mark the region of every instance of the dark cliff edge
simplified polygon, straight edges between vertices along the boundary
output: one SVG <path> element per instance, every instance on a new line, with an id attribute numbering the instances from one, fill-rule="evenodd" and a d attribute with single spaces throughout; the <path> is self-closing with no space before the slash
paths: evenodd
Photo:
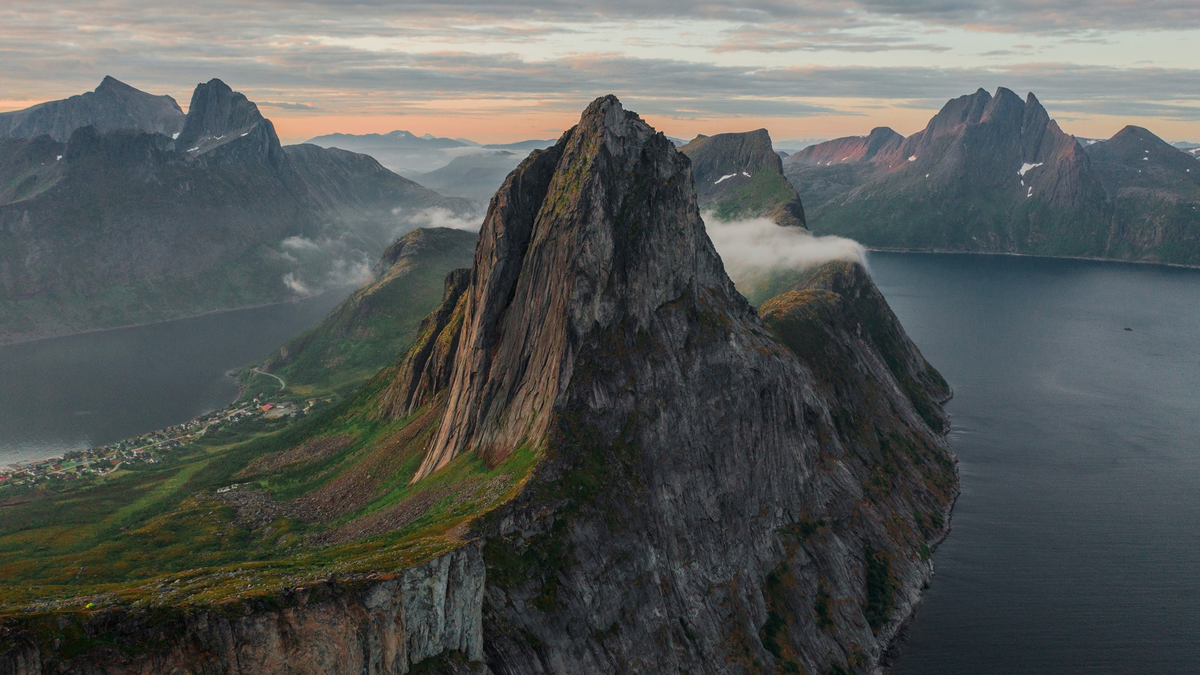
<path id="1" fill-rule="evenodd" d="M 23 675 L 37 673 L 248 673 L 407 673 L 413 665 L 444 653 L 454 653 L 469 661 L 482 657 L 480 610 L 483 597 L 483 566 L 478 547 L 469 545 L 394 575 L 368 580 L 344 582 L 329 581 L 218 608 L 134 609 L 27 617 L 0 628 L 0 675 Z"/>
<path id="2" fill-rule="evenodd" d="M 472 567 L 481 590 L 479 650 L 443 651 L 425 666 L 430 672 L 553 673 L 668 672 L 717 673 L 800 672 L 875 672 L 933 576 L 931 548 L 945 535 L 958 486 L 955 461 L 945 441 L 947 384 L 917 351 L 861 265 L 832 262 L 807 274 L 792 290 L 755 309 L 736 291 L 703 227 L 688 157 L 611 96 L 596 100 L 553 148 L 535 152 L 514 171 L 491 202 L 470 272 L 450 273 L 441 306 L 421 324 L 416 342 L 394 365 L 381 371 L 340 414 L 365 414 L 390 434 L 356 454 L 364 462 L 297 500 L 350 519 L 334 520 L 342 546 L 448 504 L 455 518 L 435 534 L 438 550 L 480 547 L 483 565 Z M 300 606 L 254 611 L 244 620 L 274 626 L 289 616 L 288 636 L 309 648 L 290 655 L 362 652 L 375 664 L 377 648 L 318 627 Z M 380 490 L 377 458 L 409 452 L 386 510 L 359 517 L 320 496 Z M 43 664 L 64 662 L 63 645 L 27 630 L 0 655 L 0 672 L 43 672 L 19 656 L 39 653 Z M 248 673 L 265 660 L 241 662 L 228 656 L 257 650 L 255 636 L 238 649 L 219 650 L 209 669 Z M 124 657 L 85 642 L 96 672 L 137 672 Z M 184 653 L 176 637 L 155 643 L 149 633 L 140 647 L 155 655 Z M 430 655 L 446 644 L 417 641 Z M 182 662 L 181 672 L 201 672 L 203 667 Z M 469 495 L 490 495 L 475 508 Z"/>

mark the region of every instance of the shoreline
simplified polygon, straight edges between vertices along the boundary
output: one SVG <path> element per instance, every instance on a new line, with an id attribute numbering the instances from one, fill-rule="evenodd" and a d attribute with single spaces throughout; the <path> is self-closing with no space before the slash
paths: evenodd
<path id="1" fill-rule="evenodd" d="M 1007 252 L 974 251 L 942 249 L 877 247 L 863 246 L 868 252 L 899 253 L 954 254 L 988 256 L 1000 256 L 1065 260 L 1074 260 L 1094 262 L 1144 265 L 1195 270 L 1200 270 L 1200 264 L 1196 265 L 1142 260 L 1134 260 L 1081 256 L 1070 256 Z"/>

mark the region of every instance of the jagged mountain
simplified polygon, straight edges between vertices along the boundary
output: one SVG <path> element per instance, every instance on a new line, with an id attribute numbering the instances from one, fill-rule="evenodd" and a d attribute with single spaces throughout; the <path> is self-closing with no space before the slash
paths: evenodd
<path id="1" fill-rule="evenodd" d="M 333 286 L 354 286 L 362 282 L 372 260 L 408 225 L 408 214 L 431 206 L 465 212 L 473 207 L 463 200 L 450 200 L 386 170 L 369 157 L 308 146 L 281 147 L 271 122 L 260 115 L 255 105 L 217 79 L 198 86 L 178 140 L 160 134 L 126 130 L 104 133 L 92 126 L 76 129 L 65 144 L 45 136 L 0 142 L 0 246 L 0 341 L 36 338 L 282 300 Z"/>
<path id="2" fill-rule="evenodd" d="M 478 233 L 446 228 L 421 228 L 407 234 L 390 246 L 373 269 L 372 279 L 357 290 L 317 325 L 288 342 L 256 368 L 243 371 L 243 380 L 249 380 L 258 369 L 284 378 L 291 390 L 307 395 L 358 386 L 393 360 L 412 342 L 420 321 L 443 300 L 446 275 L 454 269 L 471 267 Z"/>
<path id="3" fill-rule="evenodd" d="M 872 672 L 931 578 L 930 548 L 946 533 L 957 482 L 941 406 L 950 389 L 911 343 L 861 265 L 834 262 L 808 273 L 795 289 L 765 304 L 760 316 L 734 288 L 701 220 L 688 157 L 611 96 L 596 100 L 553 148 L 535 152 L 510 175 L 489 206 L 471 270 L 448 275 L 442 304 L 423 321 L 411 349 L 336 411 L 277 438 L 200 453 L 195 464 L 163 468 L 192 475 L 146 514 L 124 506 L 128 492 L 107 493 L 70 531 L 42 537 L 47 503 L 20 504 L 0 512 L 0 566 L 21 559 L 20 573 L 0 578 L 0 604 L 13 609 L 38 603 L 35 579 L 81 568 L 70 584 L 41 586 L 66 608 L 93 602 L 84 615 L 16 614 L 3 625 L 0 667 L 21 673 L 88 667 L 102 672 L 264 670 L 289 660 L 405 673 L 417 661 L 434 672 L 553 673 L 668 672 Z M 144 543 L 169 532 L 172 544 L 150 568 Z M 88 517 L 107 522 L 122 508 L 124 528 L 88 531 Z M 90 547 L 88 536 L 108 536 L 102 547 Z"/>
<path id="4" fill-rule="evenodd" d="M 769 134 L 764 128 L 752 132 L 719 134 L 712 136 L 699 136 L 679 149 L 692 160 L 697 195 L 702 209 L 711 210 L 717 219 L 728 220 L 767 217 L 782 225 L 803 227 L 805 223 L 804 211 L 799 195 L 784 177 L 781 158 L 774 152 Z"/>
<path id="5" fill-rule="evenodd" d="M 180 131 L 184 121 L 184 114 L 174 99 L 167 95 L 158 96 L 145 93 L 110 76 L 106 76 L 94 91 L 61 100 L 43 103 L 23 110 L 0 113 L 0 138 L 32 138 L 46 134 L 64 143 L 76 129 L 92 125 L 103 132 L 122 130 L 135 130 L 171 135 Z"/>
<path id="6" fill-rule="evenodd" d="M 1136 175 L 1099 168 L 1101 154 L 1092 151 L 1112 142 L 1081 143 L 1061 130 L 1032 93 L 1024 101 L 1003 87 L 993 96 L 982 90 L 949 102 L 922 131 L 902 140 L 890 130 L 878 129 L 870 136 L 840 139 L 816 146 L 788 158 L 784 171 L 807 201 L 813 232 L 840 234 L 877 247 L 1003 252 L 1096 257 L 1200 264 L 1200 230 L 1191 214 L 1197 198 L 1186 185 L 1167 182 L 1151 186 L 1128 181 Z M 1173 165 L 1188 158 L 1156 138 L 1155 146 L 1163 161 Z M 1171 148 L 1177 159 L 1169 159 L 1163 148 Z M 1156 174 L 1142 173 L 1141 180 Z"/>

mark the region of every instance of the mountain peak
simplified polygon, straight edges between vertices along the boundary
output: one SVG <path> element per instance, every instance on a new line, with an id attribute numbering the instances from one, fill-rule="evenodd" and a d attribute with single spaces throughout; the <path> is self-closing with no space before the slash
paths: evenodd
<path id="1" fill-rule="evenodd" d="M 183 112 L 170 96 L 149 94 L 109 76 L 105 76 L 94 90 L 60 100 L 47 102 L 22 110 L 0 113 L 0 137 L 31 138 L 46 134 L 61 142 L 67 141 L 75 130 L 94 125 L 99 133 L 106 133 L 119 130 L 133 130 L 170 135 L 179 130 L 183 122 Z"/>
<path id="2" fill-rule="evenodd" d="M 688 159 L 636 114 L 625 110 L 614 95 L 597 98 L 585 109 L 578 124 L 563 135 L 554 147 L 531 154 L 510 176 L 493 199 L 481 231 L 445 413 L 414 481 L 424 478 L 465 452 L 477 453 L 490 463 L 498 463 L 524 444 L 538 444 L 549 432 L 549 411 L 570 378 L 581 340 L 593 331 L 625 321 L 634 326 L 646 325 L 655 309 L 696 287 L 717 288 L 727 298 L 739 297 L 704 231 L 696 203 Z M 740 311 L 753 313 L 743 300 Z"/>
<path id="3" fill-rule="evenodd" d="M 198 85 L 193 93 L 185 121 L 177 140 L 177 148 L 192 156 L 197 157 L 217 148 L 238 142 L 257 145 L 259 149 L 253 154 L 264 154 L 272 160 L 282 158 L 282 150 L 272 124 L 262 116 L 256 105 L 241 93 L 235 91 L 220 79 L 214 78 L 209 81 Z"/>
<path id="4" fill-rule="evenodd" d="M 120 89 L 126 90 L 135 88 L 109 75 L 105 75 L 100 84 L 94 89 L 98 92 L 103 90 Z"/>

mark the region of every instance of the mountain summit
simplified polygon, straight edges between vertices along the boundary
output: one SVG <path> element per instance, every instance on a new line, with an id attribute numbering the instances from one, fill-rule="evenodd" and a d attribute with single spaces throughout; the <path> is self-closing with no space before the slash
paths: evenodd
<path id="1" fill-rule="evenodd" d="M 94 91 L 59 100 L 39 104 L 24 110 L 0 113 L 0 137 L 31 138 L 46 134 L 64 143 L 76 129 L 93 125 L 102 132 L 122 130 L 135 130 L 170 135 L 180 131 L 185 115 L 171 96 L 156 96 L 143 92 L 110 76 L 106 76 Z"/>
<path id="2" fill-rule="evenodd" d="M 232 152 L 243 158 L 248 154 L 258 154 L 276 165 L 282 160 L 283 152 L 272 123 L 262 116 L 255 104 L 220 80 L 214 78 L 208 82 L 197 85 L 192 97 L 185 123 L 177 139 L 177 147 L 194 156 L 202 156 L 222 147 L 222 155 Z"/>

